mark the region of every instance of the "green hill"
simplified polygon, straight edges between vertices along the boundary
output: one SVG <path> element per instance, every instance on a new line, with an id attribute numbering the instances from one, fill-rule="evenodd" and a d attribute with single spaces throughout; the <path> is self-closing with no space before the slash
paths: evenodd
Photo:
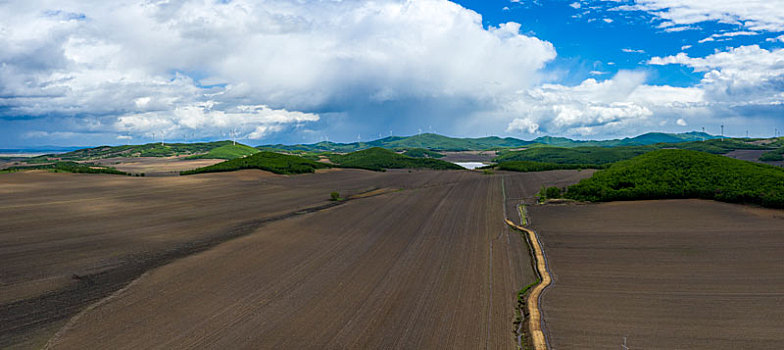
<path id="1" fill-rule="evenodd" d="M 601 201 L 682 198 L 698 198 L 741 203 L 753 203 L 776 208 L 784 208 L 784 169 L 767 165 L 748 162 L 702 152 L 683 150 L 657 150 L 628 160 L 619 162 L 568 188 L 565 197 L 578 200 Z"/>
<path id="2" fill-rule="evenodd" d="M 181 175 L 188 175 L 202 173 L 234 171 L 244 169 L 257 169 L 264 170 L 279 174 L 291 174 L 310 173 L 315 172 L 316 169 L 329 168 L 329 165 L 302 158 L 302 157 L 263 151 L 243 158 L 237 158 L 202 168 L 181 172 Z"/>
<path id="3" fill-rule="evenodd" d="M 767 147 L 749 143 L 741 139 L 713 139 L 704 141 L 695 141 L 676 143 L 662 143 L 650 145 L 603 147 L 592 146 L 588 147 L 574 147 L 570 148 L 560 147 L 536 147 L 518 151 L 510 151 L 504 152 L 493 160 L 499 163 L 510 161 L 527 161 L 562 164 L 571 164 L 589 166 L 600 166 L 632 158 L 648 152 L 660 149 L 681 149 L 699 151 L 716 154 L 724 154 L 734 150 L 743 149 L 767 149 Z"/>
<path id="4" fill-rule="evenodd" d="M 242 144 L 228 144 L 209 150 L 207 153 L 188 157 L 188 159 L 234 159 L 254 154 L 259 152 L 258 149 Z"/>
<path id="5" fill-rule="evenodd" d="M 45 162 L 47 158 L 58 158 L 62 160 L 78 161 L 108 158 L 123 157 L 166 157 L 184 155 L 193 155 L 202 153 L 206 153 L 214 149 L 222 146 L 231 145 L 232 141 L 215 141 L 217 142 L 193 143 L 169 143 L 165 144 L 157 143 L 151 143 L 140 145 L 102 146 L 77 150 L 61 154 L 50 154 L 31 158 L 29 163 Z"/>
<path id="6" fill-rule="evenodd" d="M 402 154 L 414 158 L 436 158 L 436 159 L 445 157 L 440 153 L 422 148 L 414 148 L 405 150 Z"/>
<path id="7" fill-rule="evenodd" d="M 412 168 L 413 169 L 423 168 L 440 170 L 455 169 L 464 169 L 456 164 L 435 159 L 425 158 L 414 158 L 399 154 L 384 148 L 375 147 L 373 148 L 342 155 L 335 154 L 330 156 L 330 160 L 341 167 L 356 168 L 379 171 L 387 169 Z"/>

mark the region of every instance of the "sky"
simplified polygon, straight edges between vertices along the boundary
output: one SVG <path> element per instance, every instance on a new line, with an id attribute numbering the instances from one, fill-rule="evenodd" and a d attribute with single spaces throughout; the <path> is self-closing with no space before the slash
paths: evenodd
<path id="1" fill-rule="evenodd" d="M 702 130 L 734 136 L 769 137 L 784 129 L 784 0 L 551 0 L 295 0 L 0 0 L 0 148 L 145 143 L 155 141 L 202 141 L 235 138 L 247 144 L 369 141 L 380 137 L 431 132 L 457 137 L 506 136 L 528 139 L 546 135 L 586 139 L 602 139 L 632 136 L 651 131 L 681 132 Z"/>

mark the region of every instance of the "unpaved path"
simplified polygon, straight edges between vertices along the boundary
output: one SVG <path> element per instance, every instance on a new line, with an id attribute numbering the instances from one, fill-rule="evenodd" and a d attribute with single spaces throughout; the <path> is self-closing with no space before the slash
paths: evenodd
<path id="1" fill-rule="evenodd" d="M 539 350 L 544 350 L 548 349 L 546 337 L 544 332 L 540 306 L 540 301 L 542 293 L 551 283 L 552 279 L 547 267 L 546 259 L 537 235 L 534 231 L 518 225 L 506 218 L 506 223 L 510 226 L 527 234 L 529 242 L 534 253 L 537 272 L 541 278 L 541 282 L 536 285 L 531 291 L 527 299 L 526 305 L 528 310 L 528 315 L 529 331 L 528 335 L 531 339 L 534 349 Z"/>

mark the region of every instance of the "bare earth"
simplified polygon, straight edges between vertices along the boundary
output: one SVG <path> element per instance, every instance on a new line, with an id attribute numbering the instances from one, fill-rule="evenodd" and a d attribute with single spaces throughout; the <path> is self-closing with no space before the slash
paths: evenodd
<path id="1" fill-rule="evenodd" d="M 555 283 L 544 292 L 542 301 L 547 334 L 553 349 L 596 349 L 619 348 L 625 335 L 631 349 L 778 349 L 784 341 L 784 272 L 781 258 L 784 253 L 784 212 L 702 200 L 668 200 L 611 203 L 592 205 L 569 205 L 530 207 L 529 212 L 542 241 Z"/>
<path id="2" fill-rule="evenodd" d="M 725 156 L 732 158 L 754 162 L 767 164 L 771 165 L 782 166 L 784 167 L 784 161 L 773 161 L 763 162 L 758 159 L 764 153 L 769 151 L 765 150 L 736 150 L 725 154 Z"/>
<path id="3" fill-rule="evenodd" d="M 519 174 L 488 176 L 466 171 L 389 171 L 384 173 L 355 170 L 332 170 L 310 175 L 280 176 L 258 171 L 153 178 L 32 172 L 3 174 L 0 183 L 0 267 L 0 347 L 38 348 L 71 317 L 94 304 L 68 324 L 51 343 L 55 348 L 263 348 L 267 347 L 342 348 L 475 348 L 480 347 L 515 348 L 512 322 L 517 291 L 534 279 L 523 241 L 504 224 L 502 182 L 514 188 L 536 192 L 541 185 L 575 173 L 550 172 L 550 176 Z M 339 191 L 342 197 L 368 193 L 337 205 L 328 201 L 330 191 Z M 126 286 L 108 299 L 102 299 Z"/>
<path id="4" fill-rule="evenodd" d="M 139 174 L 143 173 L 147 176 L 178 176 L 180 171 L 191 170 L 219 163 L 226 160 L 220 159 L 201 159 L 189 160 L 184 157 L 133 157 L 131 158 L 110 158 L 91 161 L 89 162 L 112 167 L 124 172 L 135 174 Z"/>

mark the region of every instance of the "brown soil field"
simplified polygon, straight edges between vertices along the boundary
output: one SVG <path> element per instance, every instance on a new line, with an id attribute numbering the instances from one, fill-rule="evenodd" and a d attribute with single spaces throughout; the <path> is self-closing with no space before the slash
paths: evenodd
<path id="1" fill-rule="evenodd" d="M 780 166 L 784 166 L 784 161 L 775 161 L 763 162 L 758 159 L 764 153 L 769 151 L 765 150 L 736 150 L 725 154 L 724 155 L 728 157 L 743 160 L 773 165 Z"/>
<path id="2" fill-rule="evenodd" d="M 181 177 L 140 177 L 34 172 L 0 174 L 0 299 L 0 347 L 39 348 L 68 320 L 93 304 L 62 331 L 54 344 L 63 348 L 214 347 L 442 347 L 515 346 L 512 322 L 517 291 L 533 279 L 527 252 L 518 235 L 503 224 L 503 183 L 538 189 L 543 181 L 555 181 L 568 174 L 554 173 L 543 178 L 526 174 L 488 176 L 466 171 L 373 171 L 334 169 L 308 175 L 282 176 L 254 170 Z M 329 202 L 333 190 L 352 201 Z"/>
<path id="3" fill-rule="evenodd" d="M 784 339 L 784 274 L 781 257 L 784 253 L 784 211 L 764 209 L 703 200 L 662 200 L 579 205 L 529 206 L 529 213 L 543 245 L 554 281 L 541 297 L 546 332 L 552 349 L 594 349 L 619 348 L 626 336 L 630 349 L 777 349 Z"/>
<path id="4" fill-rule="evenodd" d="M 581 171 L 567 170 L 560 170 L 526 173 L 526 177 L 519 177 L 519 174 L 514 172 L 499 171 L 498 174 L 511 177 L 506 186 L 506 195 L 507 199 L 506 206 L 507 217 L 517 224 L 522 224 L 521 219 L 517 208 L 518 204 L 534 204 L 536 201 L 536 196 L 539 192 L 542 186 L 548 187 L 555 186 L 563 188 L 576 183 L 583 179 L 591 177 L 596 171 L 595 169 L 586 169 Z M 525 181 L 515 181 L 520 179 L 525 179 Z"/>
<path id="5" fill-rule="evenodd" d="M 130 158 L 109 158 L 90 161 L 92 163 L 113 167 L 121 171 L 135 174 L 139 174 L 143 173 L 147 176 L 152 176 L 179 175 L 180 171 L 190 170 L 215 164 L 226 161 L 222 159 L 201 159 L 189 160 L 184 157 L 134 157 Z"/>
<path id="6" fill-rule="evenodd" d="M 357 170 L 328 171 L 310 176 L 282 176 L 250 170 L 241 172 L 180 177 L 137 178 L 124 176 L 50 173 L 38 171 L 0 174 L 0 265 L 0 348 L 12 344 L 42 341 L 30 333 L 51 326 L 51 322 L 66 319 L 82 308 L 118 289 L 148 269 L 210 247 L 220 242 L 249 233 L 267 221 L 333 204 L 328 200 L 330 191 L 339 191 L 344 197 L 384 187 L 403 188 L 444 182 L 438 172 L 397 172 L 379 173 Z"/>

